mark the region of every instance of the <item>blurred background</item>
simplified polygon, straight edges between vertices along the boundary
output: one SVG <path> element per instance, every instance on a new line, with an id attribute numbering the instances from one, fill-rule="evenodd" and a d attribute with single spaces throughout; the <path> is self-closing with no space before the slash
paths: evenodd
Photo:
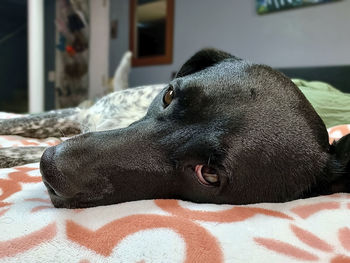
<path id="1" fill-rule="evenodd" d="M 0 111 L 21 112 L 36 112 L 58 108 L 76 106 L 84 100 L 93 100 L 116 89 L 113 85 L 116 70 L 123 56 L 129 49 L 132 53 L 131 70 L 127 77 L 129 87 L 150 84 L 168 82 L 184 62 L 199 49 L 206 47 L 214 47 L 231 53 L 237 56 L 254 62 L 267 64 L 276 68 L 317 67 L 350 65 L 350 1 L 346 0 L 180 0 L 7 0 L 0 0 Z"/>

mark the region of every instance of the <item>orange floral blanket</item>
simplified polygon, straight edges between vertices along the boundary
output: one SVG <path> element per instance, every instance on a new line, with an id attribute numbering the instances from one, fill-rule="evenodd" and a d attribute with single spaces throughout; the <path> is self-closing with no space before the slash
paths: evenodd
<path id="1" fill-rule="evenodd" d="M 86 209 L 56 209 L 52 205 L 45 187 L 42 183 L 38 163 L 6 169 L 0 169 L 0 262 L 74 262 L 78 263 L 113 262 L 270 262 L 350 262 L 350 194 L 339 194 L 275 204 L 269 203 L 241 206 L 205 204 L 198 204 L 176 200 L 156 200 L 140 201 Z M 12 136 L 0 136 L 0 147 L 36 145 L 52 145 L 58 143 L 57 139 L 38 140 Z M 350 124 L 339 127 L 331 128 L 329 132 L 332 139 L 350 132 Z"/>

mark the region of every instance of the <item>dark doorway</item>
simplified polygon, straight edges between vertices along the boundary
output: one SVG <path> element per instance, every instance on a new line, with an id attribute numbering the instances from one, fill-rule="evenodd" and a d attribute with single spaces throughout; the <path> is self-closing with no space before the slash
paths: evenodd
<path id="1" fill-rule="evenodd" d="M 0 3 L 0 95 L 0 111 L 4 111 L 20 113 L 27 112 L 28 110 L 28 69 L 27 52 L 28 48 L 27 41 L 27 0 L 1 0 Z"/>

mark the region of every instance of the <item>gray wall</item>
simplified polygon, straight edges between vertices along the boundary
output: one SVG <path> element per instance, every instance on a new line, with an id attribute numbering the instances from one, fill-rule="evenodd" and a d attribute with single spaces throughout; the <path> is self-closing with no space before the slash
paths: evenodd
<path id="1" fill-rule="evenodd" d="M 115 39 L 110 39 L 109 52 L 110 59 L 109 60 L 109 76 L 113 76 L 115 70 L 118 65 L 121 58 L 124 52 L 126 52 L 129 48 L 129 1 L 123 0 L 110 0 L 110 21 L 116 20 L 118 21 L 117 38 Z"/>
<path id="2" fill-rule="evenodd" d="M 44 93 L 45 99 L 44 98 L 45 106 L 45 110 L 50 110 L 55 108 L 55 85 L 53 81 L 49 81 L 48 76 L 50 71 L 55 71 L 55 57 L 56 45 L 55 40 L 56 28 L 55 23 L 56 1 L 54 0 L 44 0 L 44 42 L 45 54 L 44 58 L 45 68 L 44 78 L 45 84 L 45 89 Z"/>
<path id="3" fill-rule="evenodd" d="M 255 0 L 175 0 L 174 58 L 173 64 L 164 66 L 133 67 L 130 77 L 130 86 L 154 83 L 167 82 L 170 78 L 172 72 L 177 70 L 186 59 L 202 47 L 215 47 L 230 52 L 235 55 L 256 62 L 278 67 L 329 65 L 350 64 L 350 0 L 343 0 L 338 2 L 274 13 L 260 16 L 255 13 Z M 119 21 L 118 38 L 111 41 L 110 50 L 110 62 L 111 76 L 122 55 L 128 49 L 129 29 L 128 20 L 129 10 L 128 1 L 122 0 L 111 0 L 111 18 Z"/>

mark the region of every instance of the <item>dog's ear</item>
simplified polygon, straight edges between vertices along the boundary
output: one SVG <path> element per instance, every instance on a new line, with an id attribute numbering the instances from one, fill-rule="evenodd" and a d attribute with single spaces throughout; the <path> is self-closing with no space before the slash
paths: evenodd
<path id="1" fill-rule="evenodd" d="M 329 152 L 331 156 L 326 175 L 318 178 L 317 183 L 310 189 L 310 193 L 306 195 L 306 197 L 311 196 L 321 195 L 325 195 L 342 192 L 346 192 L 350 193 L 350 133 L 339 140 L 334 142 L 330 147 L 330 151 Z"/>
<path id="2" fill-rule="evenodd" d="M 207 49 L 203 49 L 194 54 L 180 69 L 176 75 L 176 78 L 186 76 L 204 69 L 220 62 L 228 58 L 241 60 L 233 56 L 228 53 L 214 49 L 209 48 Z"/>
<path id="3" fill-rule="evenodd" d="M 331 183 L 332 191 L 330 192 L 350 192 L 350 133 L 332 144 L 331 147 L 331 153 L 337 165 L 333 169 L 333 176 L 339 177 L 335 181 Z"/>
<path id="4" fill-rule="evenodd" d="M 350 134 L 349 134 L 345 136 L 344 136 L 339 140 L 335 142 L 332 144 L 333 152 L 335 155 L 336 160 L 338 160 L 340 164 L 344 167 L 345 167 L 345 169 L 349 174 L 349 178 L 350 176 Z"/>

